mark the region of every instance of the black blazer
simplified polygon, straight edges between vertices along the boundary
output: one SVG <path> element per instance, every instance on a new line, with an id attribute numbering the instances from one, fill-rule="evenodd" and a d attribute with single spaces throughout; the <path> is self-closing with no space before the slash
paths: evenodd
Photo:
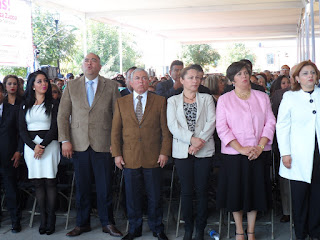
<path id="1" fill-rule="evenodd" d="M 127 89 L 129 88 L 127 88 L 123 89 L 120 93 L 121 97 L 131 94 L 131 92 Z"/>
<path id="2" fill-rule="evenodd" d="M 6 168 L 13 165 L 13 161 L 11 159 L 16 151 L 23 152 L 23 144 L 19 137 L 19 123 L 18 121 L 19 107 L 8 103 L 4 102 L 3 107 L 2 119 L 0 123 L 0 166 Z"/>

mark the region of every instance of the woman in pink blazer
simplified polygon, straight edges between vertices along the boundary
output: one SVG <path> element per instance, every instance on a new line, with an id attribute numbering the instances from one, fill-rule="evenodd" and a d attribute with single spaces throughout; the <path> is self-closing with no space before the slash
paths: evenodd
<path id="1" fill-rule="evenodd" d="M 218 101 L 216 116 L 216 126 L 218 134 L 221 140 L 221 151 L 223 158 L 218 188 L 217 204 L 219 208 L 225 208 L 229 211 L 233 212 L 234 219 L 236 224 L 236 240 L 245 240 L 242 222 L 243 211 L 247 213 L 248 225 L 247 234 L 249 240 L 255 240 L 255 236 L 254 232 L 256 215 L 258 210 L 265 211 L 269 207 L 271 192 L 271 186 L 268 174 L 267 160 L 271 158 L 270 151 L 275 129 L 275 118 L 272 112 L 268 95 L 260 91 L 252 90 L 250 84 L 251 68 L 243 61 L 232 63 L 227 70 L 227 76 L 233 83 L 236 89 L 221 96 Z"/>

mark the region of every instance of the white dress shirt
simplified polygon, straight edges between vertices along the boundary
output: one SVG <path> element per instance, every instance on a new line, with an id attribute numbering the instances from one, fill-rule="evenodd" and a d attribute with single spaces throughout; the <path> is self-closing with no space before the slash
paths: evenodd
<path id="1" fill-rule="evenodd" d="M 143 113 L 144 113 L 147 100 L 147 95 L 148 91 L 147 91 L 142 94 L 140 94 L 142 97 L 141 101 L 142 103 L 142 107 Z M 134 110 L 136 113 L 136 107 L 139 100 L 138 101 L 137 96 L 138 96 L 140 95 L 134 91 L 133 92 L 133 96 Z"/>

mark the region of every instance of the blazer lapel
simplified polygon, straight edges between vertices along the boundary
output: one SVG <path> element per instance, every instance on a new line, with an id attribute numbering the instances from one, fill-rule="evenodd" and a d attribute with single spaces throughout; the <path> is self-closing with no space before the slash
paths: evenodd
<path id="1" fill-rule="evenodd" d="M 201 96 L 197 91 L 196 95 L 197 109 L 196 122 L 197 122 L 203 107 L 203 96 Z"/>
<path id="2" fill-rule="evenodd" d="M 141 121 L 140 124 L 142 123 L 148 114 L 152 109 L 153 101 L 154 101 L 154 97 L 152 93 L 148 92 L 147 96 L 147 100 L 145 110 Z"/>
<path id="3" fill-rule="evenodd" d="M 87 98 L 87 93 L 86 88 L 85 77 L 83 77 L 85 76 L 81 77 L 79 81 L 83 82 L 80 85 L 79 93 L 80 91 L 81 95 L 79 96 L 83 96 L 85 97 L 80 97 L 83 101 L 83 106 L 87 107 L 85 108 L 90 108 Z"/>
<path id="4" fill-rule="evenodd" d="M 181 119 L 181 125 L 182 123 L 184 127 L 188 129 L 188 126 L 187 121 L 185 115 L 184 108 L 183 104 L 184 105 L 183 93 L 181 93 L 178 98 L 176 103 L 177 109 L 177 113 L 178 119 Z"/>
<path id="5" fill-rule="evenodd" d="M 104 79 L 101 79 L 99 75 L 98 79 L 98 83 L 96 92 L 94 98 L 93 102 L 91 106 L 91 108 L 93 108 L 97 102 L 103 92 L 106 85 L 106 81 L 108 80 Z M 89 104 L 88 105 L 89 107 Z"/>
<path id="6" fill-rule="evenodd" d="M 127 102 L 128 108 L 130 112 L 131 117 L 133 118 L 135 122 L 139 125 L 139 123 L 134 110 L 133 96 L 133 92 L 132 94 L 129 94 L 127 98 L 128 98 Z"/>

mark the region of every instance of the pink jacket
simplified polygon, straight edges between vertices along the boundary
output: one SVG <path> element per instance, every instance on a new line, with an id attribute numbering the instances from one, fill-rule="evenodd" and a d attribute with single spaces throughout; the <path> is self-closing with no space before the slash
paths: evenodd
<path id="1" fill-rule="evenodd" d="M 220 97 L 217 104 L 216 117 L 216 126 L 217 132 L 221 140 L 221 152 L 225 154 L 230 154 L 234 155 L 240 153 L 228 145 L 232 140 L 237 139 L 241 146 L 257 146 L 261 137 L 267 137 L 269 140 L 263 151 L 267 151 L 271 150 L 271 145 L 273 140 L 275 129 L 276 120 L 272 111 L 270 101 L 268 95 L 262 92 L 255 90 L 251 90 L 251 97 L 247 100 L 242 100 L 238 98 L 234 91 L 228 92 Z"/>

